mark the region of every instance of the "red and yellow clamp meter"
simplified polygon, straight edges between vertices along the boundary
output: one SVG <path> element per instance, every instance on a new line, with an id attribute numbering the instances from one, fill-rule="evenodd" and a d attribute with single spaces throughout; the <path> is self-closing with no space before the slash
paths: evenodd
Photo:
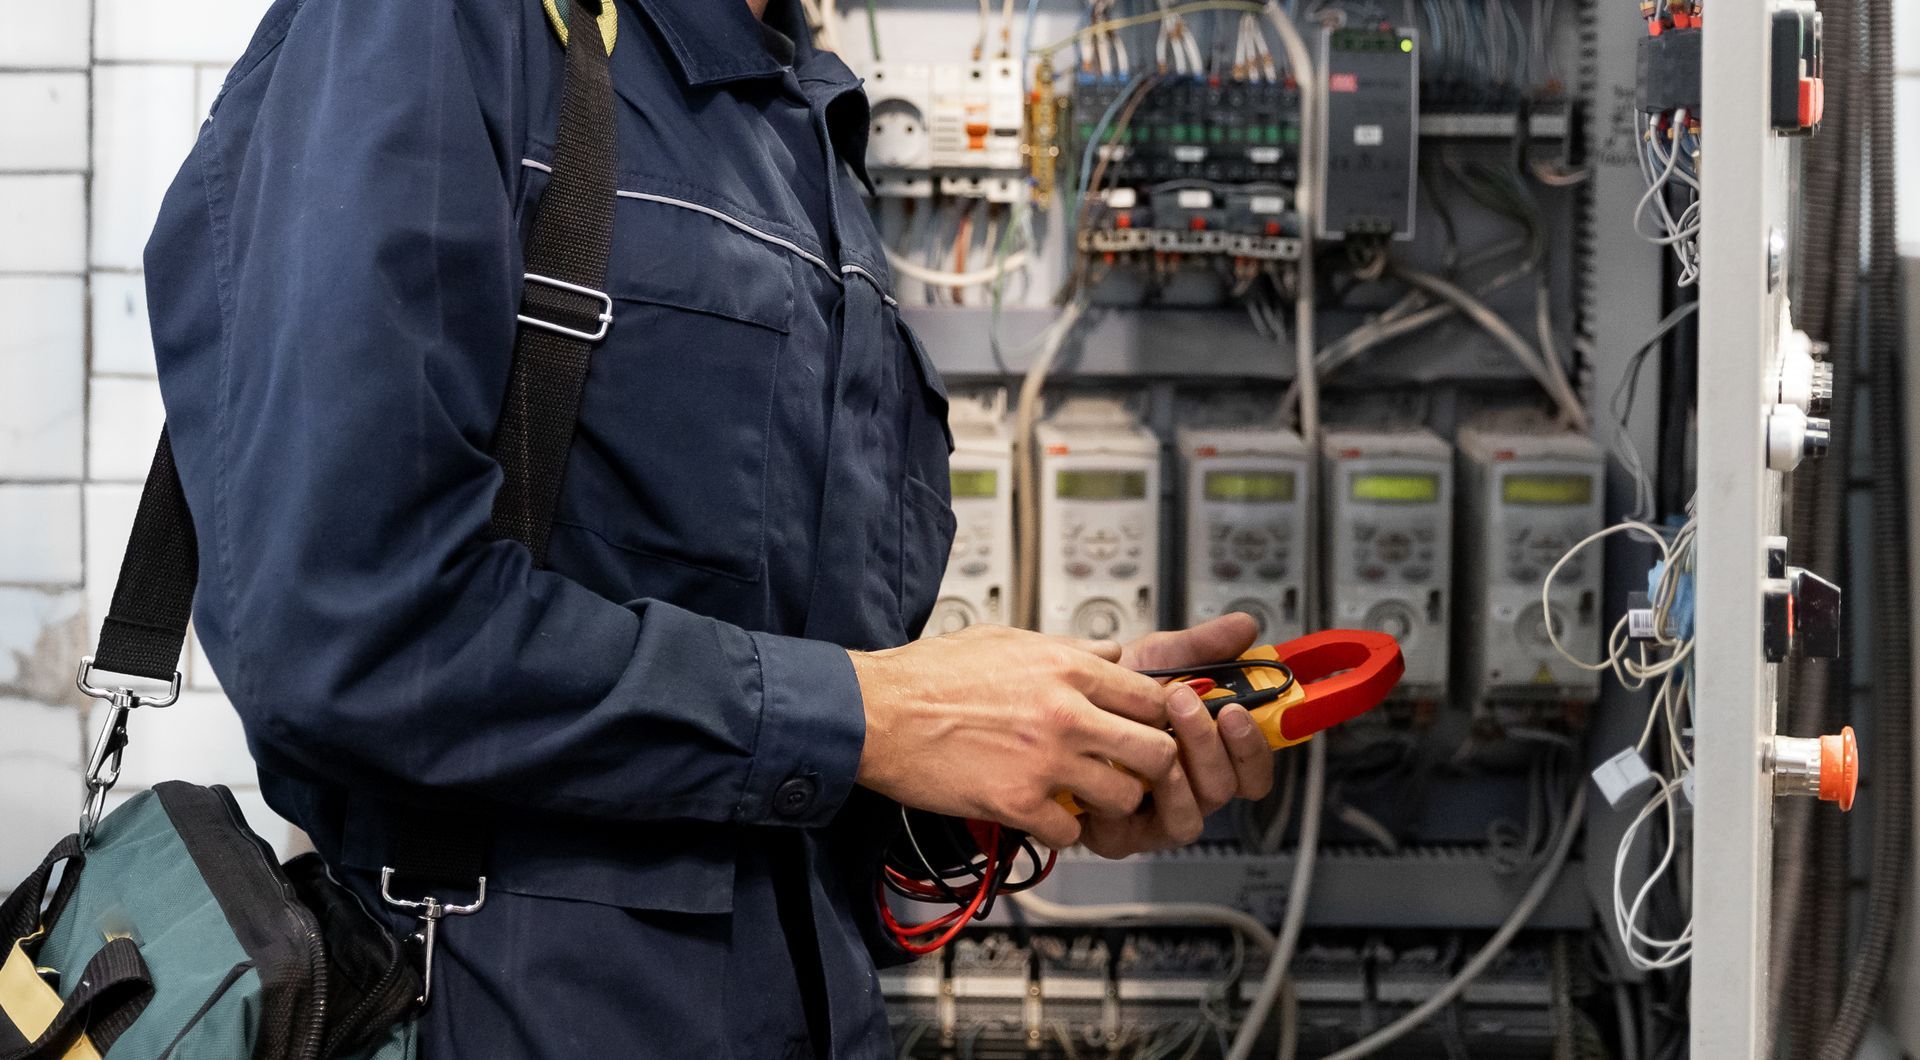
<path id="1" fill-rule="evenodd" d="M 1275 750 L 1305 742 L 1315 734 L 1366 712 L 1382 703 L 1398 683 L 1406 668 L 1397 642 L 1389 634 L 1359 630 L 1326 630 L 1277 645 L 1254 647 L 1229 664 L 1224 679 L 1211 672 L 1201 677 L 1214 685 L 1201 695 L 1212 713 L 1233 702 L 1244 706 Z"/>
<path id="2" fill-rule="evenodd" d="M 1245 707 L 1271 747 L 1277 749 L 1303 743 L 1317 733 L 1369 711 L 1387 699 L 1406 669 L 1397 641 L 1389 634 L 1362 630 L 1326 630 L 1276 645 L 1255 646 L 1234 660 L 1183 668 L 1142 671 L 1149 676 L 1170 679 L 1193 686 L 1212 714 L 1234 703 Z M 1061 793 L 1060 802 L 1075 813 L 1082 812 L 1070 793 Z"/>

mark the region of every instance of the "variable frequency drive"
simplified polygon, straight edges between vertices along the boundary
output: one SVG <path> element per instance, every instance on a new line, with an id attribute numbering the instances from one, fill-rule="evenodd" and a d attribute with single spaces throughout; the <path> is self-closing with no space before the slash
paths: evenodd
<path id="1" fill-rule="evenodd" d="M 1312 513 L 1310 452 L 1298 435 L 1289 431 L 1255 428 L 1183 429 L 1178 438 L 1184 477 L 1186 561 L 1185 623 L 1190 626 L 1231 611 L 1247 612 L 1261 622 L 1261 643 L 1293 639 L 1307 632 L 1306 585 L 1312 571 L 1307 521 Z"/>

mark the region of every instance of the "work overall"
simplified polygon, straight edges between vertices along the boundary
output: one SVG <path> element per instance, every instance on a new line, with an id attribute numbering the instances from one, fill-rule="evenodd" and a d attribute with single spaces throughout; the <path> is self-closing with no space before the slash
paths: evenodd
<path id="1" fill-rule="evenodd" d="M 436 805 L 450 822 L 482 823 L 491 838 L 485 908 L 441 927 L 431 1003 L 420 1020 L 425 1058 L 891 1056 L 873 959 L 890 955 L 873 921 L 876 851 L 898 809 L 853 785 L 865 732 L 860 695 L 846 651 L 902 644 L 930 611 L 951 541 L 944 390 L 892 301 L 883 250 L 857 194 L 869 112 L 857 80 L 837 58 L 813 50 L 786 3 L 768 17 L 797 42 L 788 62 L 742 0 L 618 0 L 613 54 L 618 192 L 607 286 L 615 320 L 593 357 L 545 570 L 487 528 L 501 472 L 488 455 L 513 350 L 525 235 L 550 173 L 563 51 L 538 0 L 278 0 L 237 66 L 166 200 L 147 255 L 150 310 L 171 438 L 200 539 L 196 632 L 244 723 L 266 795 L 374 907 L 401 806 Z M 398 933 L 418 926 L 403 911 L 384 909 Z"/>

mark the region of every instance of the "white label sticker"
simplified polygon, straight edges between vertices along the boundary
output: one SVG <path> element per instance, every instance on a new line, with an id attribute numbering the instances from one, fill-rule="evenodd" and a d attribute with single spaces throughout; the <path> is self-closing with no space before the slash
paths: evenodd
<path id="1" fill-rule="evenodd" d="M 1199 163 L 1205 160 L 1208 151 L 1205 147 L 1193 145 L 1175 146 L 1173 153 L 1176 160 L 1183 163 Z"/>
<path id="2" fill-rule="evenodd" d="M 1257 195 L 1251 197 L 1249 201 L 1249 211 L 1256 214 L 1270 214 L 1279 213 L 1284 210 L 1284 200 L 1281 196 L 1273 195 Z"/>
<path id="3" fill-rule="evenodd" d="M 1636 608 L 1628 610 L 1627 614 L 1629 638 L 1639 640 L 1652 640 L 1656 634 L 1652 608 Z"/>
<path id="4" fill-rule="evenodd" d="M 1250 147 L 1247 153 L 1250 161 L 1256 164 L 1275 164 L 1280 160 L 1281 154 L 1280 148 L 1271 146 Z"/>
<path id="5" fill-rule="evenodd" d="M 1384 128 L 1379 125 L 1357 125 L 1354 130 L 1354 142 L 1357 146 L 1368 147 L 1376 147 L 1382 145 L 1384 141 Z"/>
<path id="6" fill-rule="evenodd" d="M 1213 205 L 1212 194 L 1204 189 L 1183 189 L 1177 192 L 1176 203 L 1182 209 L 1208 209 Z"/>

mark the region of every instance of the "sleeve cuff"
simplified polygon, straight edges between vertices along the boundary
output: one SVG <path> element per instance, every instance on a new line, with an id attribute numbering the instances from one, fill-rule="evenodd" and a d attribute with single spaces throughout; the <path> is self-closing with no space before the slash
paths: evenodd
<path id="1" fill-rule="evenodd" d="M 864 707 L 852 662 L 845 649 L 830 643 L 751 632 L 761 671 L 762 711 L 752 767 L 736 817 L 740 823 L 818 827 L 828 824 L 849 796 L 857 774 L 865 735 Z"/>

